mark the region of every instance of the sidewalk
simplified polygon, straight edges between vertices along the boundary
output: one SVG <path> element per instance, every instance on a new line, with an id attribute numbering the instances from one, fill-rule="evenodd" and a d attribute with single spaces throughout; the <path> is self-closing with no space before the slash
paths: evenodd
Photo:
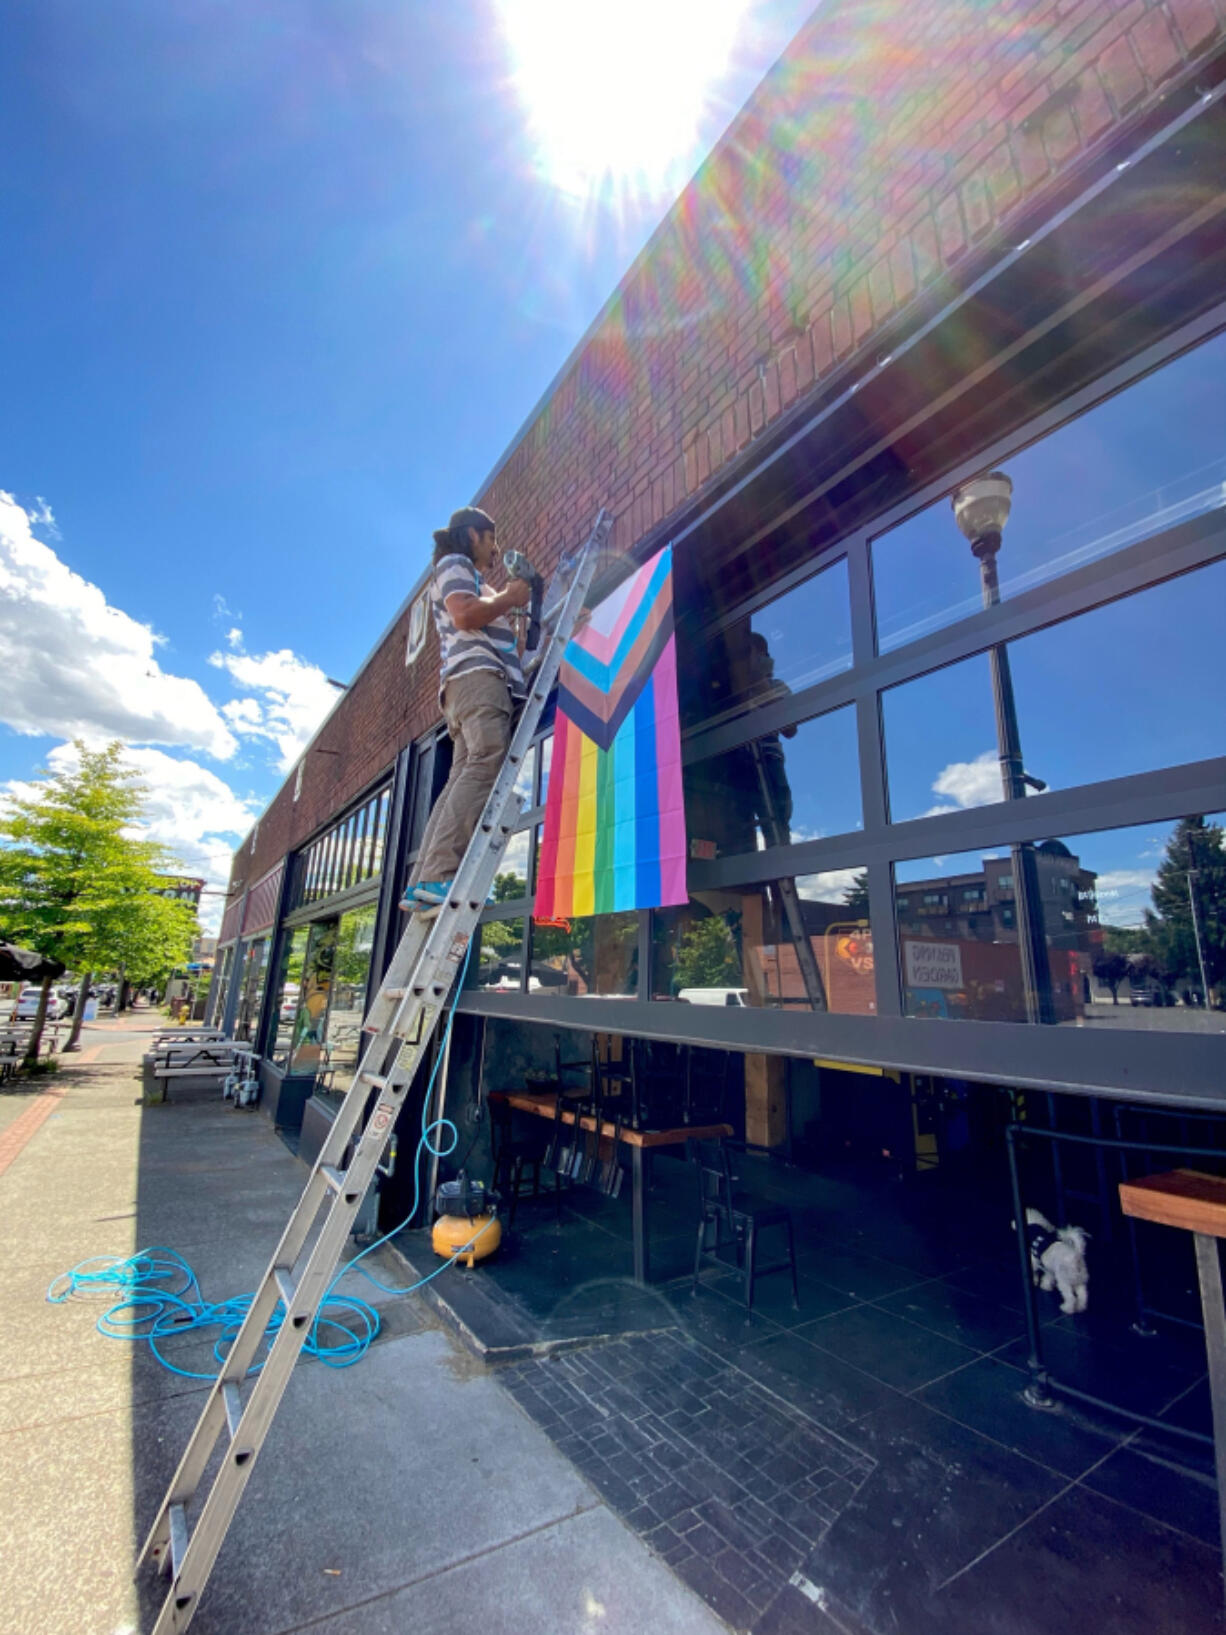
<path id="1" fill-rule="evenodd" d="M 48 1282 L 87 1257 L 162 1245 L 190 1261 L 209 1300 L 255 1288 L 306 1173 L 257 1112 L 234 1109 L 214 1098 L 141 1108 L 135 1074 L 159 1013 L 140 1012 L 85 1028 L 82 1056 L 66 1058 L 54 1078 L 0 1094 L 0 1277 L 8 1295 L 0 1316 L 0 1623 L 25 1635 L 135 1635 L 151 1627 L 166 1581 L 131 1582 L 131 1565 L 202 1405 L 206 1385 L 165 1372 L 141 1347 L 104 1339 L 93 1327 L 100 1305 L 45 1303 Z M 609 1509 L 490 1372 L 441 1330 L 420 1299 L 378 1296 L 364 1280 L 351 1278 L 352 1292 L 382 1306 L 385 1332 L 356 1367 L 338 1371 L 304 1359 L 292 1380 L 192 1628 L 194 1635 L 277 1635 L 307 1628 L 322 1635 L 444 1635 L 465 1630 L 716 1635 L 725 1627 Z M 173 1354 L 184 1367 L 208 1368 L 209 1346 L 190 1337 Z M 374 1268 L 393 1283 L 404 1269 L 389 1257 Z"/>

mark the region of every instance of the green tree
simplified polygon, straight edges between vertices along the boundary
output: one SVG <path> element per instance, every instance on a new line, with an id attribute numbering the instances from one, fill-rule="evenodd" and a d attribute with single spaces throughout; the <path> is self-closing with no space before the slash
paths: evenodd
<path id="1" fill-rule="evenodd" d="M 711 915 L 692 923 L 679 939 L 674 965 L 673 987 L 678 991 L 689 988 L 734 987 L 741 986 L 742 977 L 735 939 L 731 930 L 722 917 Z"/>
<path id="2" fill-rule="evenodd" d="M 1203 996 L 1206 1004 L 1212 1003 L 1211 996 L 1226 980 L 1226 858 L 1222 827 L 1197 816 L 1181 819 L 1171 837 L 1151 891 L 1152 909 L 1145 911 L 1145 948 L 1166 983 L 1190 982 L 1199 989 L 1201 959 L 1210 993 Z"/>
<path id="3" fill-rule="evenodd" d="M 145 791 L 130 768 L 124 766 L 119 742 L 94 751 L 77 741 L 78 764 L 42 779 L 31 796 L 12 800 L 0 818 L 0 923 L 6 937 L 57 959 L 83 975 L 82 997 L 94 969 L 124 968 L 130 976 L 149 977 L 186 960 L 197 924 L 191 907 L 160 895 L 160 875 L 184 871 L 156 845 L 131 837 L 144 813 Z M 36 1063 L 50 983 L 46 981 L 25 1061 Z M 70 1047 L 75 1045 L 84 1008 L 78 1003 Z"/>
<path id="4" fill-rule="evenodd" d="M 850 914 L 867 921 L 869 917 L 870 908 L 869 901 L 868 872 L 864 870 L 857 874 L 845 893 L 843 901 Z"/>

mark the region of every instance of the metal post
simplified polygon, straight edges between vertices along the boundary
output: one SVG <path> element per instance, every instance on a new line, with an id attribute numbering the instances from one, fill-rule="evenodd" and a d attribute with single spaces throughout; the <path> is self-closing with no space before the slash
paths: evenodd
<path id="1" fill-rule="evenodd" d="M 1208 1011 L 1210 1003 L 1210 997 L 1206 974 L 1195 892 L 1193 882 L 1197 877 L 1199 871 L 1194 868 L 1187 872 L 1188 890 L 1196 950 L 1200 975 L 1203 1007 Z M 1192 845 L 1189 839 L 1189 850 Z"/>
<path id="2" fill-rule="evenodd" d="M 1027 1021 L 1049 1023 L 1053 1021 L 1050 968 L 1043 917 L 1037 859 L 1033 842 L 1022 842 L 1011 846 L 1017 927 Z M 1008 653 L 1005 643 L 994 644 L 989 651 L 990 667 L 1002 787 L 1005 800 L 1026 799 L 1027 788 Z M 999 533 L 989 533 L 974 542 L 971 549 L 980 563 L 983 606 L 988 609 L 1000 603 L 996 558 L 1002 540 Z"/>
<path id="3" fill-rule="evenodd" d="M 1006 1126 L 1006 1143 L 1009 1160 L 1014 1222 L 1021 1270 L 1029 1351 L 1027 1362 L 1031 1378 L 1023 1393 L 1025 1400 L 1032 1406 L 1046 1409 L 1055 1406 L 1047 1385 L 1046 1370 L 1042 1359 L 1038 1320 L 1035 1305 L 1035 1294 L 1022 1196 L 1018 1171 L 1017 1144 L 1017 1126 Z"/>
<path id="4" fill-rule="evenodd" d="M 1193 1233 L 1204 1323 L 1213 1425 L 1220 1526 L 1224 1560 L 1226 1560 L 1226 1307 L 1224 1303 L 1218 1243 L 1217 1238 L 1201 1233 Z"/>

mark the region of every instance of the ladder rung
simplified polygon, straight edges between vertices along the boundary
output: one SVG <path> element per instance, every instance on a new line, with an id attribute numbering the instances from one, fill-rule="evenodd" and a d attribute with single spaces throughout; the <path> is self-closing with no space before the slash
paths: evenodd
<path id="1" fill-rule="evenodd" d="M 346 1172 L 337 1166 L 329 1164 L 321 1164 L 320 1169 L 330 1187 L 339 1194 L 342 1190 L 346 1179 Z"/>
<path id="2" fill-rule="evenodd" d="M 380 997 L 395 1001 L 400 1001 L 405 997 L 408 990 L 401 987 L 387 988 L 382 990 Z"/>
<path id="3" fill-rule="evenodd" d="M 387 1076 L 367 1071 L 363 1071 L 358 1075 L 359 1079 L 381 1090 L 386 1088 L 389 1082 Z"/>
<path id="4" fill-rule="evenodd" d="M 276 1266 L 273 1271 L 274 1279 L 288 1317 L 291 1311 L 297 1287 L 291 1268 Z"/>
<path id="5" fill-rule="evenodd" d="M 234 1439 L 243 1410 L 243 1406 L 238 1384 L 232 1381 L 227 1381 L 222 1383 L 222 1395 L 230 1437 Z"/>
<path id="6" fill-rule="evenodd" d="M 188 1527 L 185 1506 L 181 1503 L 172 1503 L 169 1510 L 170 1550 L 172 1580 L 177 1579 L 188 1544 Z"/>

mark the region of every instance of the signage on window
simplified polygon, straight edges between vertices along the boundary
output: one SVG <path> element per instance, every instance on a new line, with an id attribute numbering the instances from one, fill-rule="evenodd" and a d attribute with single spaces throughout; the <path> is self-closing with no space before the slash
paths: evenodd
<path id="1" fill-rule="evenodd" d="M 406 667 L 411 665 L 421 653 L 425 645 L 429 621 L 429 591 L 423 591 L 412 604 L 410 608 L 405 663 Z"/>
<path id="2" fill-rule="evenodd" d="M 906 971 L 905 980 L 908 987 L 921 988 L 962 989 L 964 985 L 962 967 L 961 945 L 957 943 L 904 940 L 903 946 Z"/>

